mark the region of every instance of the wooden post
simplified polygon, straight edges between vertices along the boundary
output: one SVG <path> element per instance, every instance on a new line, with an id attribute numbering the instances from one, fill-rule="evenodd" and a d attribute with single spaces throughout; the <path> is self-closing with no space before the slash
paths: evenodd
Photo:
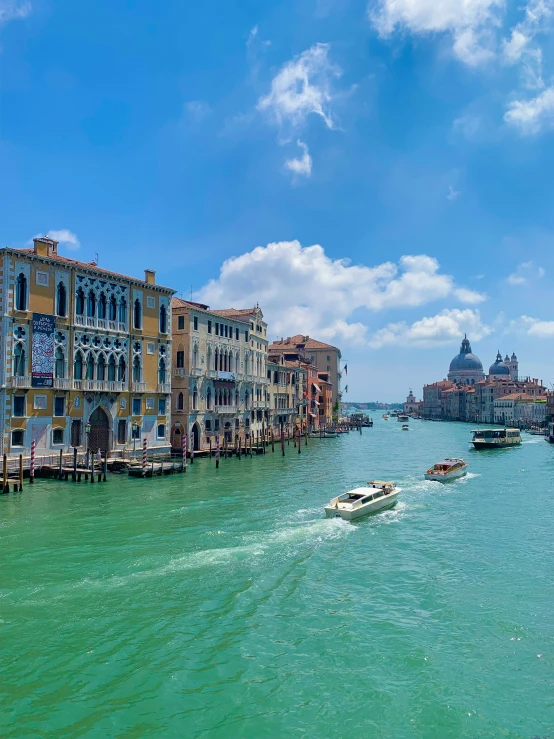
<path id="1" fill-rule="evenodd" d="M 61 481 L 63 478 L 63 450 L 61 449 L 60 448 L 59 465 L 58 477 Z"/>
<path id="2" fill-rule="evenodd" d="M 212 457 L 212 438 L 210 435 L 209 440 L 209 452 L 210 460 Z"/>
<path id="3" fill-rule="evenodd" d="M 241 446 L 240 431 L 236 436 L 237 451 L 237 455 L 239 460 L 241 459 Z"/>
<path id="4" fill-rule="evenodd" d="M 72 481 L 76 483 L 77 475 L 77 449 L 78 448 L 74 447 L 73 452 L 73 466 Z"/>
<path id="5" fill-rule="evenodd" d="M 300 425 L 297 430 L 298 438 L 298 454 L 301 454 L 301 437 L 302 437 Z"/>
<path id="6" fill-rule="evenodd" d="M 224 431 L 224 458 L 227 459 L 227 445 L 228 441 L 226 433 Z"/>
<path id="7" fill-rule="evenodd" d="M 252 447 L 253 435 L 253 431 L 250 431 L 249 434 L 249 438 L 250 456 L 252 457 L 253 452 Z"/>
<path id="8" fill-rule="evenodd" d="M 107 480 L 107 452 L 108 451 L 104 452 L 104 457 L 103 476 L 103 482 L 106 482 Z"/>
<path id="9" fill-rule="evenodd" d="M 191 431 L 190 438 L 190 456 L 191 466 L 194 462 L 194 435 L 193 431 Z"/>
<path id="10" fill-rule="evenodd" d="M 23 490 L 23 456 L 24 455 L 20 454 L 19 459 L 19 491 L 22 492 Z"/>
<path id="11" fill-rule="evenodd" d="M 36 444 L 36 440 L 33 440 L 31 444 L 31 448 L 30 471 L 30 483 L 32 484 L 34 483 L 35 469 L 35 462 Z"/>
<path id="12" fill-rule="evenodd" d="M 305 446 L 309 445 L 308 444 L 308 425 L 306 421 L 305 434 Z"/>
<path id="13" fill-rule="evenodd" d="M 94 479 L 94 471 L 95 467 L 94 462 L 94 453 L 90 453 L 90 463 L 91 465 L 90 470 L 91 484 L 95 482 Z"/>
<path id="14" fill-rule="evenodd" d="M 147 440 L 146 436 L 143 440 L 143 444 L 142 465 L 142 477 L 146 477 L 147 463 Z"/>
<path id="15" fill-rule="evenodd" d="M 220 439 L 219 435 L 216 435 L 216 458 L 215 456 L 216 464 L 216 469 L 220 468 L 219 467 L 220 451 Z"/>
<path id="16" fill-rule="evenodd" d="M 287 445 L 290 445 L 290 430 L 288 422 L 287 425 Z"/>
<path id="17" fill-rule="evenodd" d="M 272 452 L 274 453 L 275 450 L 274 445 L 274 428 L 272 425 L 271 430 L 271 440 Z"/>
<path id="18" fill-rule="evenodd" d="M 3 493 L 9 493 L 8 470 L 7 458 L 7 454 L 3 454 Z"/>
<path id="19" fill-rule="evenodd" d="M 282 421 L 281 424 L 281 438 L 282 456 L 285 456 L 285 436 L 284 425 Z"/>
<path id="20" fill-rule="evenodd" d="M 264 423 L 262 423 L 262 453 L 265 454 L 266 444 L 266 431 Z"/>

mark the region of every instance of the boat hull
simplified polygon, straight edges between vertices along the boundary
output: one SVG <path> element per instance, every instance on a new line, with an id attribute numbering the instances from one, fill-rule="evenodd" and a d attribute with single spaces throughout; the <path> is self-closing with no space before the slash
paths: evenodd
<path id="1" fill-rule="evenodd" d="M 446 482 L 463 477 L 467 474 L 467 469 L 460 469 L 462 470 L 457 470 L 449 474 L 444 475 L 440 475 L 429 473 L 424 474 L 426 480 L 442 482 Z"/>
<path id="2" fill-rule="evenodd" d="M 491 442 L 476 441 L 472 442 L 474 447 L 476 450 L 493 449 L 506 448 L 520 445 L 522 441 L 518 441 L 512 442 L 509 441 L 497 443 Z"/>
<path id="3" fill-rule="evenodd" d="M 342 509 L 329 506 L 325 506 L 325 513 L 327 518 L 334 518 L 339 517 L 349 521 L 355 520 L 362 517 L 385 510 L 394 506 L 397 503 L 398 491 L 376 501 L 367 504 L 353 510 Z"/>

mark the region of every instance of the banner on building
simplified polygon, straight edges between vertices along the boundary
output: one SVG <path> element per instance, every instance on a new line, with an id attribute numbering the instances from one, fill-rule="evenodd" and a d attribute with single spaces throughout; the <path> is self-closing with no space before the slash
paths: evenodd
<path id="1" fill-rule="evenodd" d="M 32 324 L 32 350 L 31 373 L 31 381 L 32 387 L 47 388 L 53 387 L 54 365 L 54 342 L 55 320 L 54 316 L 38 313 L 33 313 Z"/>

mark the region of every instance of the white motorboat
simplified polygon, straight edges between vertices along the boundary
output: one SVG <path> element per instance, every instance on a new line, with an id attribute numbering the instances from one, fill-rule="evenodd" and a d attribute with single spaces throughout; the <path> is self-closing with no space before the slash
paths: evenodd
<path id="1" fill-rule="evenodd" d="M 325 508 L 326 517 L 339 517 L 350 521 L 372 513 L 392 507 L 396 502 L 400 489 L 395 487 L 393 483 L 375 480 L 368 482 L 366 487 L 357 488 L 337 497 L 333 498 Z"/>
<path id="2" fill-rule="evenodd" d="M 402 430 L 405 431 L 409 431 L 409 426 L 406 424 L 405 423 L 402 427 Z"/>
<path id="3" fill-rule="evenodd" d="M 464 476 L 467 472 L 468 465 L 463 459 L 453 458 L 447 458 L 436 464 L 426 472 L 425 479 L 430 480 L 444 482 Z"/>

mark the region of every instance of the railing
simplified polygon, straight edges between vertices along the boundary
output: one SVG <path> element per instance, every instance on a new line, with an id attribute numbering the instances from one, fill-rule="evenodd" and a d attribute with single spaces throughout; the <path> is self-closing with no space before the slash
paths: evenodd
<path id="1" fill-rule="evenodd" d="M 217 370 L 213 369 L 209 369 L 211 370 L 208 370 L 208 375 L 210 378 L 214 378 L 217 377 Z"/>
<path id="2" fill-rule="evenodd" d="M 13 388 L 31 388 L 31 376 L 12 376 L 11 383 Z"/>
<path id="3" fill-rule="evenodd" d="M 215 412 L 219 414 L 227 414 L 232 415 L 238 413 L 238 407 L 229 405 L 221 405 L 219 406 L 215 406 Z"/>
<path id="4" fill-rule="evenodd" d="M 184 378 L 185 376 L 185 368 L 174 368 L 173 372 L 173 376 L 175 377 L 179 377 Z"/>
<path id="5" fill-rule="evenodd" d="M 142 393 L 146 392 L 146 383 L 144 382 L 132 382 L 132 392 L 135 393 Z"/>
<path id="6" fill-rule="evenodd" d="M 126 383 L 122 381 L 90 380 L 88 379 L 73 379 L 73 389 L 80 391 L 112 392 L 124 392 L 126 389 Z"/>
<path id="7" fill-rule="evenodd" d="M 201 376 L 204 374 L 204 370 L 201 368 L 192 368 L 190 372 L 191 376 L 197 376 L 195 377 Z"/>
<path id="8" fill-rule="evenodd" d="M 71 390 L 71 378 L 54 378 L 53 385 L 54 389 L 63 390 Z"/>
<path id="9" fill-rule="evenodd" d="M 117 331 L 115 332 L 127 333 L 128 329 L 126 322 L 122 322 L 106 319 L 81 315 L 76 315 L 74 322 L 76 326 L 91 328 L 97 328 L 102 330 Z"/>
<path id="10" fill-rule="evenodd" d="M 233 372 L 219 370 L 217 373 L 217 379 L 220 380 L 235 381 L 235 373 Z"/>
<path id="11" fill-rule="evenodd" d="M 160 393 L 167 394 L 171 393 L 171 384 L 166 382 L 167 383 L 159 383 L 157 387 L 157 392 Z"/>

